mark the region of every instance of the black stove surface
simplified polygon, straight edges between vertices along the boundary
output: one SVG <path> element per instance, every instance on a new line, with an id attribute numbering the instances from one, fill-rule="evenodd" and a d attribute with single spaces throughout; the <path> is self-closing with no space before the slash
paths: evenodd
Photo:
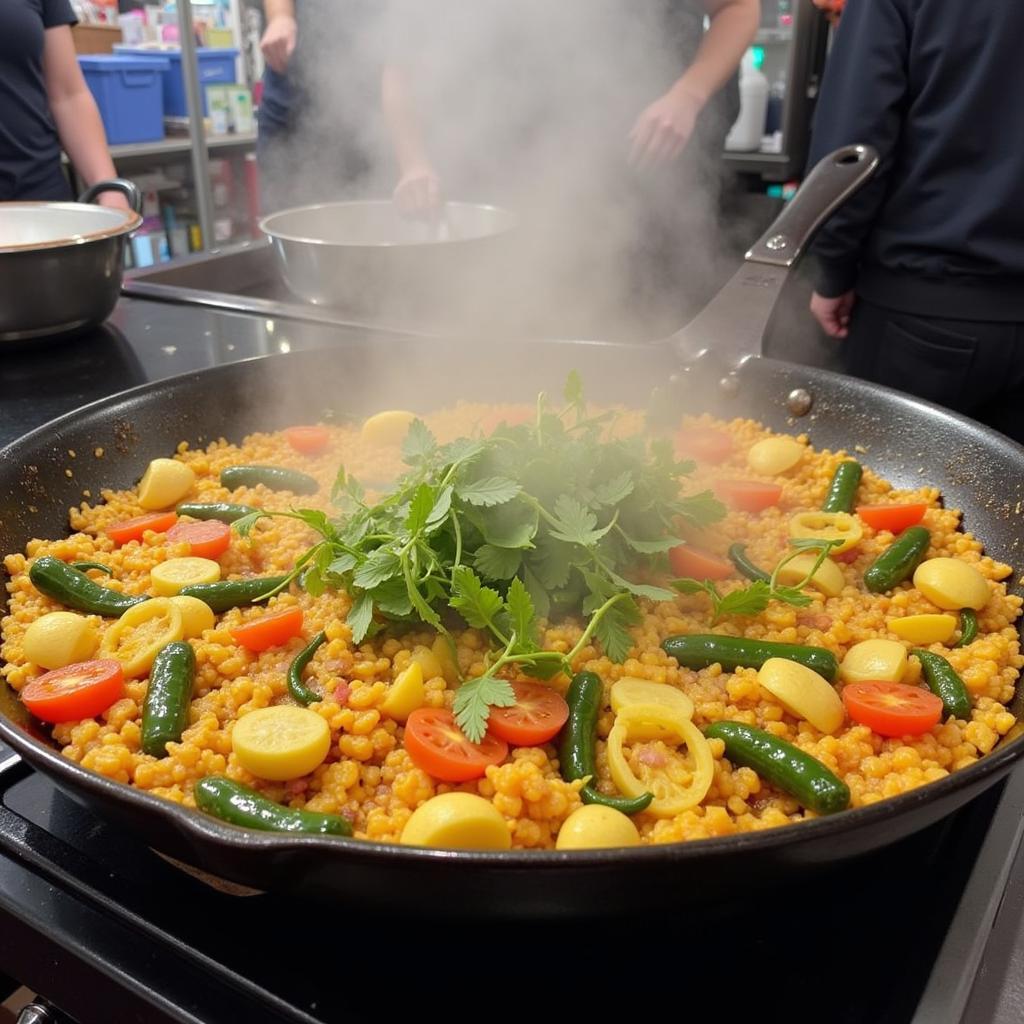
<path id="1" fill-rule="evenodd" d="M 424 920 L 414 914 L 379 918 L 273 895 L 237 895 L 211 887 L 105 823 L 0 748 L 0 972 L 46 995 L 83 1024 L 134 1022 L 306 1022 L 392 1020 L 423 1013 L 501 1017 L 507 1009 L 541 1014 L 563 1005 L 575 1009 L 574 1019 L 606 1019 L 618 996 L 636 1016 L 666 1004 L 685 1016 L 711 998 L 721 1021 L 737 1020 L 752 1005 L 759 1019 L 809 1020 L 856 1024 L 1020 1022 L 1024 957 L 1024 862 L 1015 862 L 1024 798 L 1022 771 L 926 832 L 862 859 L 742 897 L 710 914 L 670 909 L 686 902 L 667 893 L 665 912 L 656 918 L 580 923 L 556 919 L 537 925 L 463 924 L 457 918 Z M 256 355 L 326 345 L 361 329 L 298 322 L 139 300 L 123 300 L 109 326 L 72 340 L 5 351 L 0 361 L 0 445 L 72 408 L 149 380 Z"/>
<path id="2" fill-rule="evenodd" d="M 525 981 L 536 966 L 551 983 L 578 969 L 580 1009 L 599 1005 L 601 960 L 628 992 L 649 988 L 653 1002 L 696 986 L 716 990 L 737 1010 L 753 997 L 761 1011 L 788 1008 L 788 1019 L 821 1019 L 822 1006 L 835 1024 L 910 1021 L 998 801 L 998 787 L 941 824 L 885 852 L 739 900 L 708 915 L 668 910 L 658 919 L 619 919 L 583 926 L 556 919 L 536 925 L 466 924 L 442 920 L 369 916 L 270 895 L 236 895 L 211 887 L 101 820 L 53 786 L 48 779 L 17 764 L 0 774 L 0 952 L 7 971 L 45 994 L 80 1021 L 284 1021 L 288 1022 L 367 1021 L 380 1017 L 384 999 L 392 1020 L 417 1011 L 427 990 L 450 987 L 453 995 L 480 969 L 484 978 L 503 962 Z M 410 982 L 382 987 L 367 982 L 378 974 Z M 80 961 L 73 969 L 53 969 L 66 960 Z"/>

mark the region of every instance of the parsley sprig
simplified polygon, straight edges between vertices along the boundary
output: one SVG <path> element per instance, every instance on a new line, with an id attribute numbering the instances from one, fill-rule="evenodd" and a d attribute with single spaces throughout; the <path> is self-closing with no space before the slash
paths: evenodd
<path id="1" fill-rule="evenodd" d="M 684 578 L 673 580 L 671 584 L 675 589 L 685 594 L 705 592 L 711 600 L 713 624 L 728 615 L 755 616 L 764 611 L 772 600 L 778 600 L 796 607 L 805 607 L 811 603 L 811 598 L 803 590 L 810 582 L 833 548 L 842 544 L 842 540 L 832 540 L 816 538 L 792 538 L 790 542 L 790 550 L 775 566 L 768 581 L 758 580 L 745 587 L 738 588 L 722 595 L 713 581 Z M 796 557 L 809 550 L 818 551 L 817 556 L 809 572 L 796 585 L 781 585 L 778 580 L 781 570 Z"/>
<path id="2" fill-rule="evenodd" d="M 498 675 L 510 666 L 541 679 L 571 668 L 572 658 L 594 637 L 613 660 L 623 661 L 633 644 L 629 630 L 642 618 L 637 599 L 669 600 L 674 591 L 633 579 L 638 567 L 663 568 L 664 553 L 681 542 L 674 534 L 677 517 L 701 527 L 720 519 L 725 510 L 709 491 L 684 497 L 680 490 L 694 464 L 677 460 L 668 440 L 611 436 L 613 413 L 589 414 L 580 377 L 573 371 L 566 382 L 560 409 L 542 392 L 532 424 L 501 425 L 489 436 L 464 437 L 441 445 L 421 419 L 413 420 L 401 449 L 408 471 L 377 502 L 370 502 L 361 484 L 340 468 L 330 495 L 336 514 L 314 509 L 256 512 L 235 522 L 235 530 L 246 536 L 262 517 L 283 516 L 304 522 L 322 538 L 301 555 L 281 588 L 296 580 L 314 597 L 329 589 L 344 589 L 353 599 L 347 619 L 356 644 L 390 624 L 410 626 L 425 623 L 449 637 L 453 613 L 489 635 L 495 647 L 483 676 L 462 685 L 455 700 L 456 717 L 469 738 L 477 743 L 485 731 L 490 707 L 509 703 L 512 687 Z M 589 618 L 582 638 L 568 655 L 540 650 L 537 621 L 583 612 Z"/>

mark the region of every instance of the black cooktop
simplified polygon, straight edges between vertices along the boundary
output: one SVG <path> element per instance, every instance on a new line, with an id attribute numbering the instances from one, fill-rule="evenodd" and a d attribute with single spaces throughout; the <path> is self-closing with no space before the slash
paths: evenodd
<path id="1" fill-rule="evenodd" d="M 575 1020 L 606 1019 L 611 1006 L 624 1002 L 631 1018 L 668 1007 L 684 1018 L 709 999 L 724 1022 L 747 1016 L 860 1024 L 1022 1021 L 1024 1014 L 1024 856 L 1018 852 L 1024 803 L 1024 773 L 1019 772 L 947 820 L 886 850 L 768 890 L 738 894 L 735 901 L 699 915 L 685 910 L 685 875 L 659 916 L 580 924 L 559 917 L 532 925 L 461 923 L 458 906 L 444 919 L 407 915 L 379 917 L 274 895 L 238 895 L 188 874 L 88 811 L 7 753 L 0 751 L 0 972 L 41 992 L 80 1022 L 304 1022 L 401 1020 L 426 1013 L 485 1017 L 572 1012 Z M 325 345 L 357 329 L 136 300 L 124 300 L 104 329 L 66 342 L 5 352 L 0 362 L 0 445 L 64 411 L 141 382 L 254 355 Z"/>

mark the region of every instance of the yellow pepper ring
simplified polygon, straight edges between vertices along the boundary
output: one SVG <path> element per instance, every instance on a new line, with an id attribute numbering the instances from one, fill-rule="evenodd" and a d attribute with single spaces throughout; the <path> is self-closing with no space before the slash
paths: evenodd
<path id="1" fill-rule="evenodd" d="M 789 530 L 790 536 L 795 539 L 804 539 L 837 540 L 842 542 L 830 550 L 830 554 L 842 553 L 855 547 L 862 539 L 863 529 L 857 517 L 844 512 L 830 513 L 819 511 L 809 511 L 796 514 L 790 519 Z"/>
<path id="2" fill-rule="evenodd" d="M 613 780 L 624 796 L 636 797 L 650 791 L 655 797 L 647 809 L 648 813 L 661 818 L 674 817 L 683 811 L 700 803 L 707 794 L 714 777 L 714 760 L 706 739 L 692 722 L 664 706 L 650 705 L 631 705 L 623 708 L 617 715 L 606 744 L 606 757 Z M 670 766 L 646 765 L 638 778 L 626 758 L 623 746 L 629 740 L 662 739 L 667 735 L 677 737 L 688 749 L 695 763 L 688 782 L 679 781 L 668 774 Z"/>
<path id="3" fill-rule="evenodd" d="M 121 662 L 125 676 L 129 678 L 138 678 L 148 673 L 158 652 L 169 643 L 183 639 L 184 632 L 181 609 L 169 598 L 162 597 L 147 600 L 130 608 L 105 632 L 99 648 L 103 657 L 114 658 Z"/>

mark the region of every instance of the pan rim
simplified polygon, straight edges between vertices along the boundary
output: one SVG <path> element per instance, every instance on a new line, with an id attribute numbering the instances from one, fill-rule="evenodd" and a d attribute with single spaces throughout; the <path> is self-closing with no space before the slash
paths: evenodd
<path id="1" fill-rule="evenodd" d="M 19 243 L 4 245 L 0 245 L 0 255 L 8 255 L 23 252 L 43 251 L 60 248 L 71 248 L 132 233 L 142 224 L 143 217 L 138 212 L 96 206 L 95 204 L 68 202 L 18 201 L 9 203 L 0 203 L 0 214 L 5 208 L 20 207 L 43 208 L 77 212 L 83 208 L 105 210 L 122 216 L 126 219 L 120 224 L 40 242 Z"/>
<path id="2" fill-rule="evenodd" d="M 767 851 L 838 835 L 901 817 L 920 804 L 936 801 L 994 775 L 996 779 L 1024 757 L 1024 734 L 1017 737 L 970 765 L 936 781 L 870 805 L 775 828 L 683 842 L 582 851 L 530 850 L 494 851 L 437 849 L 365 840 L 252 831 L 233 826 L 150 793 L 112 780 L 62 756 L 59 750 L 34 737 L 0 712 L 0 737 L 37 768 L 69 784 L 120 802 L 145 815 L 161 817 L 185 836 L 215 842 L 239 852 L 272 850 L 283 853 L 313 850 L 397 865 L 452 862 L 494 869 L 595 868 L 689 861 L 700 857 L 731 856 L 747 850 Z M 40 425 L 0 449 L 0 460 L 14 457 L 19 448 L 51 435 L 85 415 L 128 404 L 154 390 L 183 385 L 201 374 L 229 373 L 237 364 L 293 361 L 297 355 L 314 360 L 320 352 L 336 350 L 336 346 L 260 355 L 150 381 L 97 400 Z M 888 395 L 912 407 L 979 431 L 1018 454 L 1024 454 L 1024 447 L 989 427 L 922 399 L 827 370 L 814 368 L 815 379 Z M 762 357 L 752 361 L 779 371 L 801 370 L 799 365 Z M 627 343 L 587 342 L 633 350 Z"/>

